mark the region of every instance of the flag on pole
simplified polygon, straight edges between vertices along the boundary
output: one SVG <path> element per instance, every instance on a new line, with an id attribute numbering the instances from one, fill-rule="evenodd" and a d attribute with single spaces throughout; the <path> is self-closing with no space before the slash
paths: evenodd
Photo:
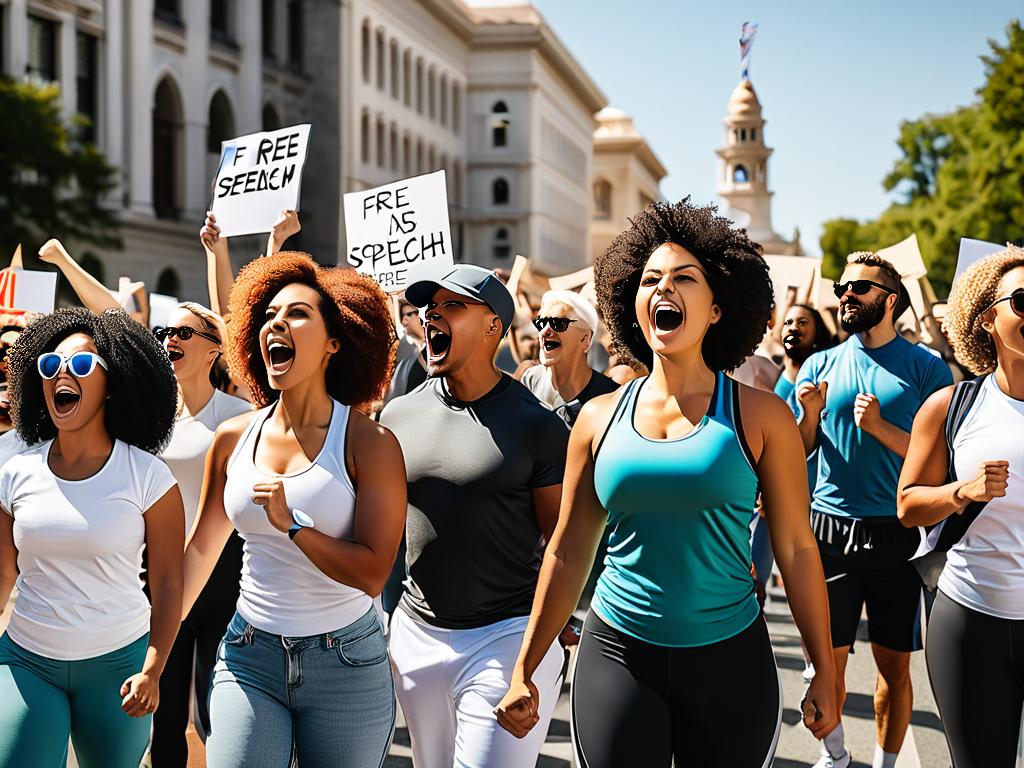
<path id="1" fill-rule="evenodd" d="M 756 23 L 744 22 L 739 42 L 740 50 L 740 59 L 741 77 L 744 81 L 749 79 L 749 69 L 750 53 L 757 31 L 758 27 Z"/>

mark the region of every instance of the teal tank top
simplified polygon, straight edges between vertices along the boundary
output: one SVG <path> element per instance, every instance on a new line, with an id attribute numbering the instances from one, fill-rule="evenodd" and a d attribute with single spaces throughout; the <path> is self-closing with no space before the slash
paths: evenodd
<path id="1" fill-rule="evenodd" d="M 608 548 L 591 607 L 611 626 L 651 644 L 676 647 L 704 646 L 732 637 L 748 627 L 760 615 L 751 570 L 750 527 L 759 482 L 739 423 L 738 384 L 718 371 L 708 412 L 690 433 L 680 438 L 659 440 L 643 437 L 633 425 L 637 399 L 646 377 L 628 384 L 596 453 L 594 487 L 606 512 L 610 534 Z"/>

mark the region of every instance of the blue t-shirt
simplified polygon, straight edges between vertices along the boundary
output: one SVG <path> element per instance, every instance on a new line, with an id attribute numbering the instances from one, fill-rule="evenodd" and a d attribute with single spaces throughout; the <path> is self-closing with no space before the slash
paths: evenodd
<path id="1" fill-rule="evenodd" d="M 860 518 L 895 516 L 898 480 L 903 459 L 856 426 L 853 411 L 855 399 L 859 393 L 872 394 L 879 400 L 882 418 L 899 429 L 910 432 L 915 415 L 925 400 L 936 391 L 953 383 L 951 373 L 942 359 L 898 336 L 889 343 L 874 349 L 865 348 L 859 335 L 853 335 L 845 342 L 831 349 L 816 353 L 805 362 L 797 377 L 797 387 L 806 382 L 828 384 L 825 407 L 821 415 L 817 451 L 819 464 L 811 506 L 812 510 L 843 517 Z"/>
<path id="2" fill-rule="evenodd" d="M 802 410 L 796 395 L 796 385 L 788 380 L 784 372 L 779 378 L 774 389 L 775 394 L 784 400 L 799 422 Z M 807 456 L 808 487 L 809 493 L 813 493 L 816 481 L 818 464 L 817 457 L 817 448 Z"/>

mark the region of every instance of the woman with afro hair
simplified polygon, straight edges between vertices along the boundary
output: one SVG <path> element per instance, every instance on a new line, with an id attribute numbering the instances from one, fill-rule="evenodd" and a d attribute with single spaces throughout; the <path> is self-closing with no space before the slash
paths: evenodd
<path id="1" fill-rule="evenodd" d="M 899 481 L 898 515 L 905 526 L 933 526 L 927 541 L 949 551 L 937 580 L 937 593 L 927 625 L 926 657 L 929 677 L 955 768 L 1012 768 L 1016 762 L 1024 697 L 1024 445 L 1024 261 L 1024 248 L 1010 247 L 973 264 L 952 286 L 945 323 L 957 360 L 980 378 L 936 391 L 923 405 L 914 420 L 908 452 Z"/>
<path id="2" fill-rule="evenodd" d="M 406 507 L 405 471 L 401 450 L 393 435 L 357 409 L 382 397 L 393 367 L 395 338 L 386 297 L 373 280 L 350 269 L 320 267 L 306 253 L 284 252 L 249 263 L 238 275 L 230 299 L 232 333 L 228 347 L 229 366 L 248 383 L 259 411 L 230 419 L 219 427 L 208 455 L 198 522 L 186 550 L 184 612 L 188 614 L 234 528 L 244 541 L 238 608 L 223 637 L 213 675 L 207 757 L 209 768 L 284 767 L 294 757 L 303 768 L 380 765 L 388 748 L 395 721 L 395 693 L 383 632 L 373 604 L 388 578 L 403 530 Z"/>
<path id="3" fill-rule="evenodd" d="M 150 717 L 159 704 L 159 680 L 179 626 L 184 542 L 184 517 L 181 496 L 170 470 L 156 456 L 170 437 L 176 406 L 176 387 L 168 358 L 151 333 L 119 310 L 96 315 L 84 309 L 62 309 L 29 325 L 9 352 L 12 410 L 17 431 L 30 448 L 6 461 L 0 473 L 0 598 L 5 605 L 16 582 L 19 592 L 8 629 L 0 639 L 0 765 L 58 768 L 65 765 L 69 735 L 82 768 L 137 768 L 149 739 Z M 150 600 L 142 590 L 143 546 L 147 550 Z"/>
<path id="4" fill-rule="evenodd" d="M 773 309 L 773 291 L 759 247 L 710 207 L 695 207 L 687 199 L 673 205 L 655 203 L 642 212 L 595 263 L 596 284 L 601 310 L 619 351 L 646 365 L 651 374 L 586 404 L 571 434 L 559 521 L 545 556 L 532 614 L 510 690 L 497 710 L 499 721 L 515 734 L 525 734 L 536 720 L 537 692 L 530 679 L 544 649 L 557 636 L 576 604 L 606 524 L 611 528 L 607 554 L 578 650 L 572 695 L 574 746 L 579 764 L 594 768 L 633 765 L 668 768 L 671 763 L 715 767 L 770 766 L 779 733 L 782 697 L 767 628 L 754 592 L 749 530 L 759 489 L 794 616 L 818 672 L 802 706 L 804 723 L 820 738 L 838 724 L 825 583 L 807 516 L 808 501 L 803 451 L 791 412 L 775 394 L 740 385 L 725 375 L 754 351 Z"/>

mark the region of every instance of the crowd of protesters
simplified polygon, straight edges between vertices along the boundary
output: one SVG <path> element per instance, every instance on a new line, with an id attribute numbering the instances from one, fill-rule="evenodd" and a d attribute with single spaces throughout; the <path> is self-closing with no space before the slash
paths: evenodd
<path id="1" fill-rule="evenodd" d="M 936 350 L 922 344 L 898 270 L 875 253 L 853 253 L 834 289 L 837 312 L 789 299 L 779 308 L 762 249 L 726 219 L 689 201 L 650 204 L 596 261 L 591 285 L 530 298 L 492 271 L 463 263 L 388 298 L 372 279 L 282 248 L 301 227 L 296 212 L 284 212 L 260 257 L 235 274 L 215 217 L 209 215 L 199 236 L 208 261 L 209 307 L 186 301 L 150 333 L 143 289 L 115 295 L 89 276 L 55 239 L 39 252 L 64 275 L 83 305 L 42 316 L 4 315 L 0 347 L 0 602 L 17 595 L 0 647 L 0 766 L 63 767 L 71 742 L 82 768 L 185 767 L 186 727 L 193 720 L 211 768 L 381 766 L 402 708 L 417 768 L 535 766 L 571 659 L 572 746 L 580 766 L 770 766 L 779 736 L 784 702 L 763 608 L 768 587 L 783 587 L 806 652 L 801 721 L 822 746 L 817 768 L 850 766 L 841 717 L 847 664 L 864 612 L 875 666 L 876 768 L 894 767 L 914 706 L 909 657 L 922 648 L 955 768 L 1014 766 L 1024 705 L 1024 289 L 1024 250 L 1011 246 L 972 265 L 954 284 Z"/>

